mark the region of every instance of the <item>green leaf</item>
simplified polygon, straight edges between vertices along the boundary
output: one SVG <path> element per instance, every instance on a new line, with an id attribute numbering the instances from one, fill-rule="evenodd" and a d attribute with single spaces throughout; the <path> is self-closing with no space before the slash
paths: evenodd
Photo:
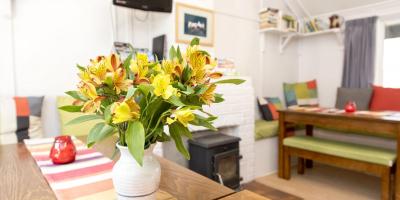
<path id="1" fill-rule="evenodd" d="M 147 96 L 150 92 L 154 90 L 153 86 L 149 84 L 143 84 L 141 85 L 140 85 L 136 88 L 138 89 L 145 95 L 143 96 Z"/>
<path id="2" fill-rule="evenodd" d="M 110 136 L 114 133 L 115 129 L 115 128 L 102 122 L 97 124 L 91 129 L 87 138 L 87 143 L 88 147 L 90 147 L 94 145 L 96 143 Z"/>
<path id="3" fill-rule="evenodd" d="M 215 93 L 214 96 L 215 100 L 214 103 L 219 103 L 224 101 L 224 97 L 223 99 L 222 94 Z"/>
<path id="4" fill-rule="evenodd" d="M 87 137 L 87 146 L 90 147 L 94 145 L 95 143 L 97 134 L 98 134 L 105 125 L 105 124 L 101 122 L 102 123 L 98 123 L 94 126 L 92 128 L 89 133 Z"/>
<path id="5" fill-rule="evenodd" d="M 202 53 L 203 55 L 210 56 L 210 54 L 206 51 L 202 50 L 198 50 L 198 52 Z"/>
<path id="6" fill-rule="evenodd" d="M 124 61 L 123 66 L 128 73 L 129 70 L 130 62 L 132 58 L 132 57 L 133 56 L 131 52 L 126 59 Z"/>
<path id="7" fill-rule="evenodd" d="M 186 136 L 187 138 L 192 139 L 192 134 L 188 129 L 188 128 L 184 126 L 180 123 L 178 122 L 174 122 L 173 124 L 177 130 L 178 128 L 179 130 L 179 134 L 182 135 Z"/>
<path id="8" fill-rule="evenodd" d="M 86 69 L 86 68 L 78 64 L 75 66 L 81 71 L 85 71 Z"/>
<path id="9" fill-rule="evenodd" d="M 170 141 L 170 136 L 168 135 L 164 132 L 163 131 L 159 137 L 157 137 L 157 141 L 159 142 L 163 142 Z"/>
<path id="10" fill-rule="evenodd" d="M 88 99 L 81 94 L 80 92 L 76 91 L 68 91 L 64 93 L 66 93 L 66 94 L 74 98 L 75 99 L 83 101 L 87 101 Z"/>
<path id="11" fill-rule="evenodd" d="M 182 91 L 186 90 L 185 86 L 181 83 L 179 82 L 175 82 L 171 85 L 174 85 L 172 86 Z"/>
<path id="12" fill-rule="evenodd" d="M 233 84 L 238 85 L 243 83 L 244 81 L 245 83 L 245 80 L 239 79 L 224 79 L 226 80 L 221 80 L 213 83 L 218 84 Z"/>
<path id="13" fill-rule="evenodd" d="M 131 98 L 134 94 L 137 88 L 136 88 L 132 86 L 128 89 L 127 94 L 125 98 L 126 99 L 127 99 Z"/>
<path id="14" fill-rule="evenodd" d="M 176 56 L 177 53 L 174 47 L 172 45 L 169 51 L 169 56 L 172 61 Z"/>
<path id="15" fill-rule="evenodd" d="M 188 66 L 186 66 L 183 71 L 182 76 L 182 82 L 185 83 L 189 80 L 190 80 L 192 73 L 192 69 Z"/>
<path id="16" fill-rule="evenodd" d="M 68 106 L 62 106 L 58 108 L 58 109 L 68 112 L 81 112 L 82 106 L 66 105 Z"/>
<path id="17" fill-rule="evenodd" d="M 200 39 L 196 37 L 194 37 L 191 42 L 190 45 L 191 46 L 199 45 L 200 43 Z"/>
<path id="18" fill-rule="evenodd" d="M 81 123 L 93 120 L 103 119 L 103 117 L 99 115 L 84 115 L 80 116 L 72 120 L 65 124 L 68 125 L 72 125 Z"/>
<path id="19" fill-rule="evenodd" d="M 180 63 L 183 61 L 182 55 L 180 49 L 179 45 L 177 49 L 176 55 Z"/>
<path id="20" fill-rule="evenodd" d="M 212 124 L 211 121 L 215 119 L 215 117 L 209 118 L 211 119 L 203 117 L 199 115 L 195 114 L 195 119 L 191 121 L 190 120 L 190 124 L 197 126 L 201 126 L 209 129 L 214 131 L 218 131 L 217 130 Z"/>
<path id="21" fill-rule="evenodd" d="M 171 136 L 175 143 L 176 147 L 181 154 L 187 159 L 189 160 L 190 159 L 190 155 L 188 151 L 185 147 L 182 140 L 181 135 L 183 135 L 186 133 L 182 133 L 183 131 L 179 125 L 177 125 L 181 123 L 175 122 L 170 125 L 169 126 L 169 132 Z M 184 129 L 187 129 L 185 126 Z"/>
<path id="22" fill-rule="evenodd" d="M 206 91 L 207 91 L 208 88 L 207 85 L 204 84 L 196 86 L 195 90 L 195 94 L 200 95 L 204 93 Z"/>
<path id="23" fill-rule="evenodd" d="M 104 113 L 104 119 L 107 124 L 110 124 L 112 119 L 112 114 L 111 109 L 112 105 L 113 104 L 109 105 L 105 108 Z"/>
<path id="24" fill-rule="evenodd" d="M 184 106 L 187 104 L 185 104 L 181 101 L 179 97 L 175 96 L 171 96 L 168 100 L 168 102 L 174 105 L 179 107 L 180 106 Z"/>
<path id="25" fill-rule="evenodd" d="M 131 154 L 135 159 L 140 166 L 144 165 L 143 164 L 144 149 L 145 139 L 145 135 L 144 128 L 141 122 L 139 121 L 135 121 L 133 122 L 129 122 L 128 127 L 126 133 L 126 142 L 128 146 L 128 148 Z"/>

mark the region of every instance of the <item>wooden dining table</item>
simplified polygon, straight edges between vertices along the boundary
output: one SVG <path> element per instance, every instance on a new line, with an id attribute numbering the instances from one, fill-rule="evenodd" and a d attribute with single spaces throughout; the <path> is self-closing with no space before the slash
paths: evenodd
<path id="1" fill-rule="evenodd" d="M 27 200 L 56 199 L 56 197 L 43 176 L 27 148 L 22 142 L 18 144 L 0 145 L 0 200 Z M 206 200 L 215 199 L 221 199 L 233 195 L 230 199 L 242 199 L 241 195 L 246 195 L 253 193 L 248 191 L 238 194 L 233 190 L 179 165 L 161 157 L 157 157 L 161 165 L 162 170 L 160 186 L 160 190 L 164 191 L 175 199 L 181 199 L 185 200 L 196 199 L 202 199 Z M 115 138 L 111 138 L 103 141 L 94 146 L 95 149 L 111 159 L 114 151 Z M 85 141 L 86 137 L 79 137 L 78 139 Z M 114 160 L 119 159 L 116 156 Z"/>

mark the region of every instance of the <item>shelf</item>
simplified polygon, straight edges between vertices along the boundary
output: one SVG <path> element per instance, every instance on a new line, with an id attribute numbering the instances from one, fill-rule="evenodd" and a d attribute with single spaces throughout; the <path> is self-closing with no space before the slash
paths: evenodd
<path id="1" fill-rule="evenodd" d="M 329 29 L 315 32 L 303 33 L 298 33 L 299 36 L 304 37 L 319 35 L 333 33 L 341 33 L 341 30 L 338 28 L 334 29 Z"/>
<path id="2" fill-rule="evenodd" d="M 283 30 L 276 28 L 267 28 L 265 29 L 260 29 L 259 32 L 262 33 L 272 32 L 277 33 L 297 33 L 295 32 L 283 31 Z"/>
<path id="3" fill-rule="evenodd" d="M 280 46 L 279 50 L 281 54 L 282 53 L 284 49 L 289 43 L 293 38 L 298 37 L 302 37 L 300 38 L 315 36 L 329 34 L 335 34 L 337 38 L 339 44 L 342 44 L 343 42 L 342 30 L 340 28 L 330 29 L 315 32 L 303 33 L 284 31 L 283 31 L 277 28 L 269 28 L 265 29 L 262 29 L 258 31 L 261 33 L 277 33 L 281 34 L 280 39 Z"/>

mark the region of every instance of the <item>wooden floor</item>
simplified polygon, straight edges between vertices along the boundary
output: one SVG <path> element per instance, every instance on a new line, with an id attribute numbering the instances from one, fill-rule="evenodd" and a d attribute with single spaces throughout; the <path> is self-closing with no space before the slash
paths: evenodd
<path id="1" fill-rule="evenodd" d="M 257 182 L 258 181 L 252 181 L 252 182 L 245 184 L 241 187 L 244 189 L 246 189 L 261 195 L 268 198 L 272 200 L 301 200 L 302 198 L 289 194 L 273 188 Z"/>

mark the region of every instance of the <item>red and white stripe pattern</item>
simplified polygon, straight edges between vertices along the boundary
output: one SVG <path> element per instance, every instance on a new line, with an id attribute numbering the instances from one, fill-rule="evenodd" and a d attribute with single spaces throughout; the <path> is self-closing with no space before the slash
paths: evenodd
<path id="1" fill-rule="evenodd" d="M 88 149 L 84 143 L 73 137 L 73 141 L 77 149 L 77 154 L 75 162 L 62 165 L 53 164 L 49 156 L 49 154 L 54 138 L 34 139 L 24 140 L 25 144 L 32 156 L 35 160 L 45 178 L 56 195 L 57 199 L 109 199 L 115 199 L 116 197 L 113 187 L 111 173 L 114 162 L 100 153 L 95 151 L 94 149 Z"/>

